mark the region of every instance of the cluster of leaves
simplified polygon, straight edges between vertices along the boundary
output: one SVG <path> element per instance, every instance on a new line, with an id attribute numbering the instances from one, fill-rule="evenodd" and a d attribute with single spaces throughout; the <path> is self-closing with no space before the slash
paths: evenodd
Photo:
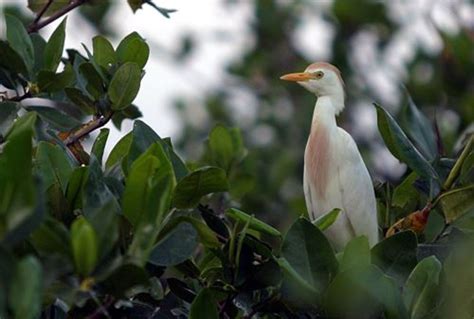
<path id="1" fill-rule="evenodd" d="M 413 193 L 422 193 L 430 211 L 445 217 L 442 234 L 450 230 L 449 243 L 462 242 L 465 246 L 454 250 L 443 266 L 437 257 L 419 258 L 418 238 L 408 224 L 401 231 L 370 248 L 365 237 L 356 237 L 337 255 L 322 232 L 336 220 L 340 210 L 332 211 L 313 223 L 302 217 L 295 220 L 285 234 L 255 217 L 256 211 L 243 212 L 237 200 L 248 189 L 244 162 L 247 155 L 239 129 L 218 125 L 209 134 L 201 160 L 186 165 L 175 151 L 169 139 L 160 137 L 142 121 L 136 120 L 132 130 L 119 141 L 105 159 L 104 150 L 109 130 L 102 128 L 89 153 L 82 148 L 82 138 L 111 120 L 119 127 L 123 118 L 135 118 L 140 114 L 133 104 L 149 54 L 147 43 L 136 33 L 129 34 L 115 49 L 103 36 L 94 37 L 92 51 L 85 47 L 87 57 L 71 49 L 63 59 L 65 20 L 47 42 L 36 34 L 29 35 L 21 22 L 7 15 L 7 40 L 0 43 L 0 83 L 8 90 L 0 105 L 0 316 L 17 318 L 112 317 L 182 317 L 201 318 L 269 316 L 293 317 L 394 318 L 441 318 L 454 311 L 461 316 L 472 316 L 469 302 L 474 294 L 471 269 L 474 261 L 466 251 L 472 248 L 469 230 L 453 225 L 472 211 L 472 138 L 457 161 L 444 160 L 438 155 L 435 135 L 427 129 L 426 120 L 413 104 L 404 131 L 383 108 L 377 106 L 380 130 L 389 149 L 413 171 L 393 193 L 389 188 L 380 203 L 381 211 L 392 211 L 397 204 L 405 216 L 409 212 Z M 30 97 L 42 98 L 46 106 L 26 103 Z M 387 227 L 394 222 L 388 218 Z"/>

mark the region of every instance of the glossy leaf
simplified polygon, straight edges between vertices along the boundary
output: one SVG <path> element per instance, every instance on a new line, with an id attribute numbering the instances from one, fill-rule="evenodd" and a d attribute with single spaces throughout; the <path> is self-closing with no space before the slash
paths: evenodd
<path id="1" fill-rule="evenodd" d="M 115 51 L 111 43 L 104 37 L 99 35 L 93 38 L 92 43 L 93 41 L 93 57 L 96 63 L 101 66 L 107 69 L 112 64 L 116 63 L 116 56 Z"/>
<path id="2" fill-rule="evenodd" d="M 387 275 L 391 276 L 401 283 L 403 283 L 417 264 L 417 259 L 416 255 L 417 249 L 417 239 L 415 234 L 411 231 L 403 231 L 383 240 L 373 247 L 371 251 L 371 255 L 372 263 L 382 269 Z"/>
<path id="3" fill-rule="evenodd" d="M 273 236 L 281 237 L 281 233 L 276 229 L 262 221 L 246 213 L 234 208 L 231 208 L 226 211 L 227 215 L 236 221 L 240 221 L 243 224 L 249 223 L 248 228 Z"/>
<path id="4" fill-rule="evenodd" d="M 337 271 L 338 265 L 332 248 L 327 239 L 317 227 L 313 225 L 307 220 L 303 218 L 299 218 L 293 224 L 285 236 L 283 242 L 281 252 L 282 255 L 300 276 L 319 292 L 323 292 Z"/>
<path id="5" fill-rule="evenodd" d="M 137 95 L 140 87 L 141 77 L 141 71 L 137 64 L 132 62 L 127 62 L 120 67 L 113 76 L 108 89 L 108 95 L 112 103 L 112 110 L 120 110 L 125 108 L 131 104 Z"/>
<path id="6" fill-rule="evenodd" d="M 227 191 L 229 187 L 228 184 L 225 172 L 223 169 L 215 167 L 204 167 L 193 172 L 179 181 L 176 187 L 173 202 L 177 208 L 190 208 L 197 205 L 203 196 L 213 193 Z"/>
<path id="7" fill-rule="evenodd" d="M 446 223 L 451 223 L 457 219 L 464 215 L 468 212 L 474 210 L 474 185 L 470 185 L 468 186 L 451 190 L 441 195 L 440 200 L 441 205 L 445 216 Z"/>
<path id="8" fill-rule="evenodd" d="M 71 246 L 76 270 L 80 275 L 85 276 L 89 275 L 94 269 L 97 263 L 99 251 L 97 235 L 94 229 L 86 219 L 82 217 L 78 217 L 71 226 Z"/>
<path id="9" fill-rule="evenodd" d="M 442 265 L 436 257 L 432 256 L 426 258 L 419 262 L 410 275 L 403 289 L 403 296 L 404 302 L 410 314 L 410 319 L 425 319 L 432 318 L 436 315 L 437 307 L 439 303 L 439 282 Z"/>
<path id="10" fill-rule="evenodd" d="M 218 319 L 219 317 L 217 309 L 217 303 L 215 302 L 213 294 L 209 288 L 203 288 L 195 298 L 191 305 L 190 314 L 189 319 Z"/>
<path id="11" fill-rule="evenodd" d="M 69 100 L 76 105 L 85 113 L 89 115 L 91 115 L 95 113 L 96 112 L 96 108 L 93 101 L 85 94 L 80 90 L 79 89 L 66 87 L 64 91 Z"/>
<path id="12" fill-rule="evenodd" d="M 101 129 L 99 134 L 93 144 L 91 152 L 94 154 L 97 159 L 99 163 L 102 163 L 102 159 L 104 152 L 107 140 L 110 131 L 108 128 L 105 128 Z"/>
<path id="13" fill-rule="evenodd" d="M 57 69 L 61 60 L 63 50 L 64 50 L 65 35 L 66 21 L 66 17 L 56 29 L 52 34 L 47 43 L 45 47 L 43 56 L 44 62 L 44 68 L 53 72 L 56 72 Z"/>
<path id="14" fill-rule="evenodd" d="M 341 209 L 337 208 L 336 208 L 319 217 L 311 223 L 316 226 L 321 230 L 323 231 L 330 227 L 337 219 L 340 213 L 341 213 Z"/>
<path id="15" fill-rule="evenodd" d="M 137 64 L 140 69 L 144 67 L 148 59 L 149 55 L 149 47 L 145 41 L 137 32 L 133 32 L 125 37 L 120 43 L 117 48 L 117 57 L 119 62 L 122 63 L 133 62 Z"/>
<path id="16" fill-rule="evenodd" d="M 380 132 L 386 145 L 392 154 L 403 163 L 405 163 L 420 176 L 428 180 L 432 179 L 437 180 L 439 179 L 437 174 L 431 165 L 426 159 L 414 146 L 410 141 L 391 115 L 379 105 L 375 104 L 377 112 L 377 121 Z"/>
<path id="17" fill-rule="evenodd" d="M 340 264 L 340 271 L 349 270 L 353 268 L 366 266 L 370 265 L 371 261 L 370 248 L 368 240 L 366 236 L 360 236 L 353 239 L 345 246 L 344 250 Z"/>
<path id="18" fill-rule="evenodd" d="M 42 177 L 44 186 L 47 190 L 52 184 L 58 184 L 64 192 L 66 189 L 67 183 L 72 172 L 72 166 L 65 152 L 65 150 L 58 146 L 43 141 L 38 144 L 36 155 L 36 163 L 39 175 Z"/>
<path id="19" fill-rule="evenodd" d="M 20 261 L 17 265 L 11 288 L 9 295 L 10 302 L 14 318 L 31 319 L 37 318 L 40 315 L 42 298 L 42 268 L 40 263 L 34 256 L 27 256 Z"/>
<path id="20" fill-rule="evenodd" d="M 5 18 L 7 30 L 6 35 L 10 45 L 22 58 L 28 70 L 32 70 L 34 63 L 34 50 L 32 42 L 23 24 L 19 19 L 14 16 L 7 14 Z"/>
<path id="21" fill-rule="evenodd" d="M 184 222 L 179 224 L 155 245 L 149 258 L 150 263 L 160 266 L 169 266 L 176 265 L 183 262 L 187 259 L 190 258 L 195 249 L 198 244 L 198 233 L 190 223 Z"/>

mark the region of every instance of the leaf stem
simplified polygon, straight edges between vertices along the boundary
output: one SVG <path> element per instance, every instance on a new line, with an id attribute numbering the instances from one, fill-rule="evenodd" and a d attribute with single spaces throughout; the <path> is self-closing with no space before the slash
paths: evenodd
<path id="1" fill-rule="evenodd" d="M 469 139 L 461 154 L 456 162 L 454 166 L 451 170 L 442 188 L 446 190 L 450 189 L 455 180 L 458 176 L 461 170 L 463 164 L 465 160 L 469 154 L 471 150 L 474 145 L 474 134 L 472 134 L 469 138 Z"/>
<path id="2" fill-rule="evenodd" d="M 77 7 L 89 1 L 90 0 L 71 0 L 68 5 L 64 7 L 57 11 L 47 18 L 41 21 L 40 22 L 41 16 L 45 13 L 41 11 L 36 18 L 28 27 L 28 33 L 34 33 L 53 22 Z M 49 1 L 42 10 L 46 8 L 45 12 L 50 5 L 51 0 Z"/>

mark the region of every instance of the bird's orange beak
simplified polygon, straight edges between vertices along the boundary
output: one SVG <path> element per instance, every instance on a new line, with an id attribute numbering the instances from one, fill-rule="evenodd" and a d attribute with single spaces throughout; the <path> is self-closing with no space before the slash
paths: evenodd
<path id="1" fill-rule="evenodd" d="M 300 82 L 307 81 L 314 78 L 314 77 L 311 73 L 305 72 L 302 72 L 298 73 L 292 73 L 284 75 L 280 77 L 281 80 L 290 81 Z"/>

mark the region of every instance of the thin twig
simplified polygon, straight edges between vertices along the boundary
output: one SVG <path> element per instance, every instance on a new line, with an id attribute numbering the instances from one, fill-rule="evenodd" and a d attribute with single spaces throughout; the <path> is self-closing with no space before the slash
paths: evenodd
<path id="1" fill-rule="evenodd" d="M 32 24 L 37 24 L 42 17 L 46 12 L 53 2 L 55 0 L 48 0 L 48 1 L 40 11 L 37 15 L 35 19 Z"/>
<path id="2" fill-rule="evenodd" d="M 53 14 L 47 18 L 41 21 L 36 21 L 36 18 L 28 27 L 28 32 L 31 33 L 37 32 L 37 31 L 51 23 L 69 12 L 79 6 L 89 1 L 90 0 L 71 0 L 71 2 L 66 6 L 60 9 Z"/>
<path id="3" fill-rule="evenodd" d="M 94 119 L 87 123 L 82 127 L 78 130 L 70 135 L 64 142 L 67 146 L 73 144 L 92 132 L 97 129 L 105 125 L 111 118 L 113 114 L 112 112 L 105 116 L 101 116 L 95 119 Z"/>

